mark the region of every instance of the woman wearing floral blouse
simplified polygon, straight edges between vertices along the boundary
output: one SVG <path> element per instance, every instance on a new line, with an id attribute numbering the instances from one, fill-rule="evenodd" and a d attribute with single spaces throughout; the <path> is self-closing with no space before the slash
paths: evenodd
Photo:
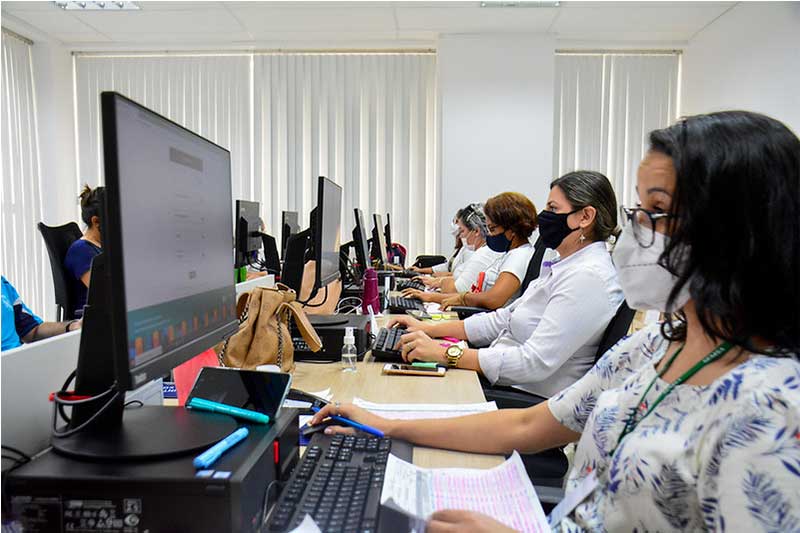
<path id="1" fill-rule="evenodd" d="M 424 421 L 385 420 L 350 405 L 328 406 L 314 418 L 315 423 L 334 411 L 383 430 L 387 435 L 427 446 L 486 453 L 534 452 L 578 441 L 566 491 L 589 487 L 589 494 L 557 524 L 560 531 L 800 531 L 800 221 L 800 139 L 779 121 L 753 113 L 737 111 L 695 116 L 650 134 L 650 149 L 639 166 L 637 187 L 641 205 L 623 210 L 624 231 L 613 253 L 626 300 L 634 308 L 666 311 L 668 319 L 619 342 L 583 378 L 545 403 L 523 410 L 507 410 L 446 420 Z M 427 531 L 503 531 L 506 527 L 489 517 L 455 509 L 433 514 Z M 414 359 L 413 342 L 403 344 L 404 355 Z"/>

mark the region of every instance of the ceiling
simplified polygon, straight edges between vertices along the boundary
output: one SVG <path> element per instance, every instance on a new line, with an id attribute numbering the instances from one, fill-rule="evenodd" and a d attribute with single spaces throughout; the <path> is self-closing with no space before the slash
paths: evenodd
<path id="1" fill-rule="evenodd" d="M 553 34 L 559 40 L 650 43 L 687 41 L 736 3 L 728 2 L 561 2 L 559 7 L 480 7 L 480 1 L 462 2 L 299 2 L 191 2 L 138 1 L 139 11 L 65 11 L 46 1 L 3 1 L 1 5 L 4 20 L 19 21 L 73 49 L 123 48 L 163 45 L 179 48 L 190 46 L 242 47 L 268 44 L 288 48 L 303 43 L 324 43 L 331 47 L 339 43 L 434 44 L 440 34 L 533 32 Z"/>

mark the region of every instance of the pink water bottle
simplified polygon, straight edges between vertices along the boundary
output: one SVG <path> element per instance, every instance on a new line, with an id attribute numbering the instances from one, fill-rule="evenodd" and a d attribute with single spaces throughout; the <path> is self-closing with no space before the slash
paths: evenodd
<path id="1" fill-rule="evenodd" d="M 368 306 L 372 307 L 373 312 L 377 313 L 381 312 L 380 305 L 380 301 L 378 289 L 378 276 L 376 270 L 373 268 L 367 268 L 364 275 L 363 282 L 362 309 L 362 313 L 366 315 L 369 313 Z"/>

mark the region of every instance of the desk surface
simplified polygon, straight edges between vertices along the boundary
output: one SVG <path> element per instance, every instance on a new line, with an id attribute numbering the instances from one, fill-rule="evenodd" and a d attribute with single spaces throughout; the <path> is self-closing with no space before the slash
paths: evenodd
<path id="1" fill-rule="evenodd" d="M 383 363 L 363 362 L 357 364 L 357 372 L 342 372 L 339 363 L 325 364 L 297 363 L 292 386 L 309 393 L 330 388 L 336 401 L 350 401 L 357 396 L 370 401 L 388 403 L 475 403 L 486 401 L 475 371 L 461 370 L 448 370 L 444 378 L 407 376 L 385 376 L 381 374 Z M 488 468 L 501 464 L 502 456 L 474 454 L 419 447 L 414 447 L 414 464 L 425 467 L 455 467 Z"/>

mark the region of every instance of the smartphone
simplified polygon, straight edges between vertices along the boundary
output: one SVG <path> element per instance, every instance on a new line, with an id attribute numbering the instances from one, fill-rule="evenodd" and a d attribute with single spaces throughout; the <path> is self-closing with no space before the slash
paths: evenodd
<path id="1" fill-rule="evenodd" d="M 287 373 L 268 372 L 217 367 L 204 367 L 199 374 L 192 390 L 187 400 L 187 404 L 195 397 L 237 407 L 260 412 L 269 416 L 271 420 L 275 419 L 291 386 L 291 375 Z"/>
<path id="2" fill-rule="evenodd" d="M 427 376 L 444 377 L 446 369 L 443 367 L 428 368 L 403 364 L 395 364 L 389 363 L 384 366 L 382 373 L 388 375 L 404 375 Z"/>

